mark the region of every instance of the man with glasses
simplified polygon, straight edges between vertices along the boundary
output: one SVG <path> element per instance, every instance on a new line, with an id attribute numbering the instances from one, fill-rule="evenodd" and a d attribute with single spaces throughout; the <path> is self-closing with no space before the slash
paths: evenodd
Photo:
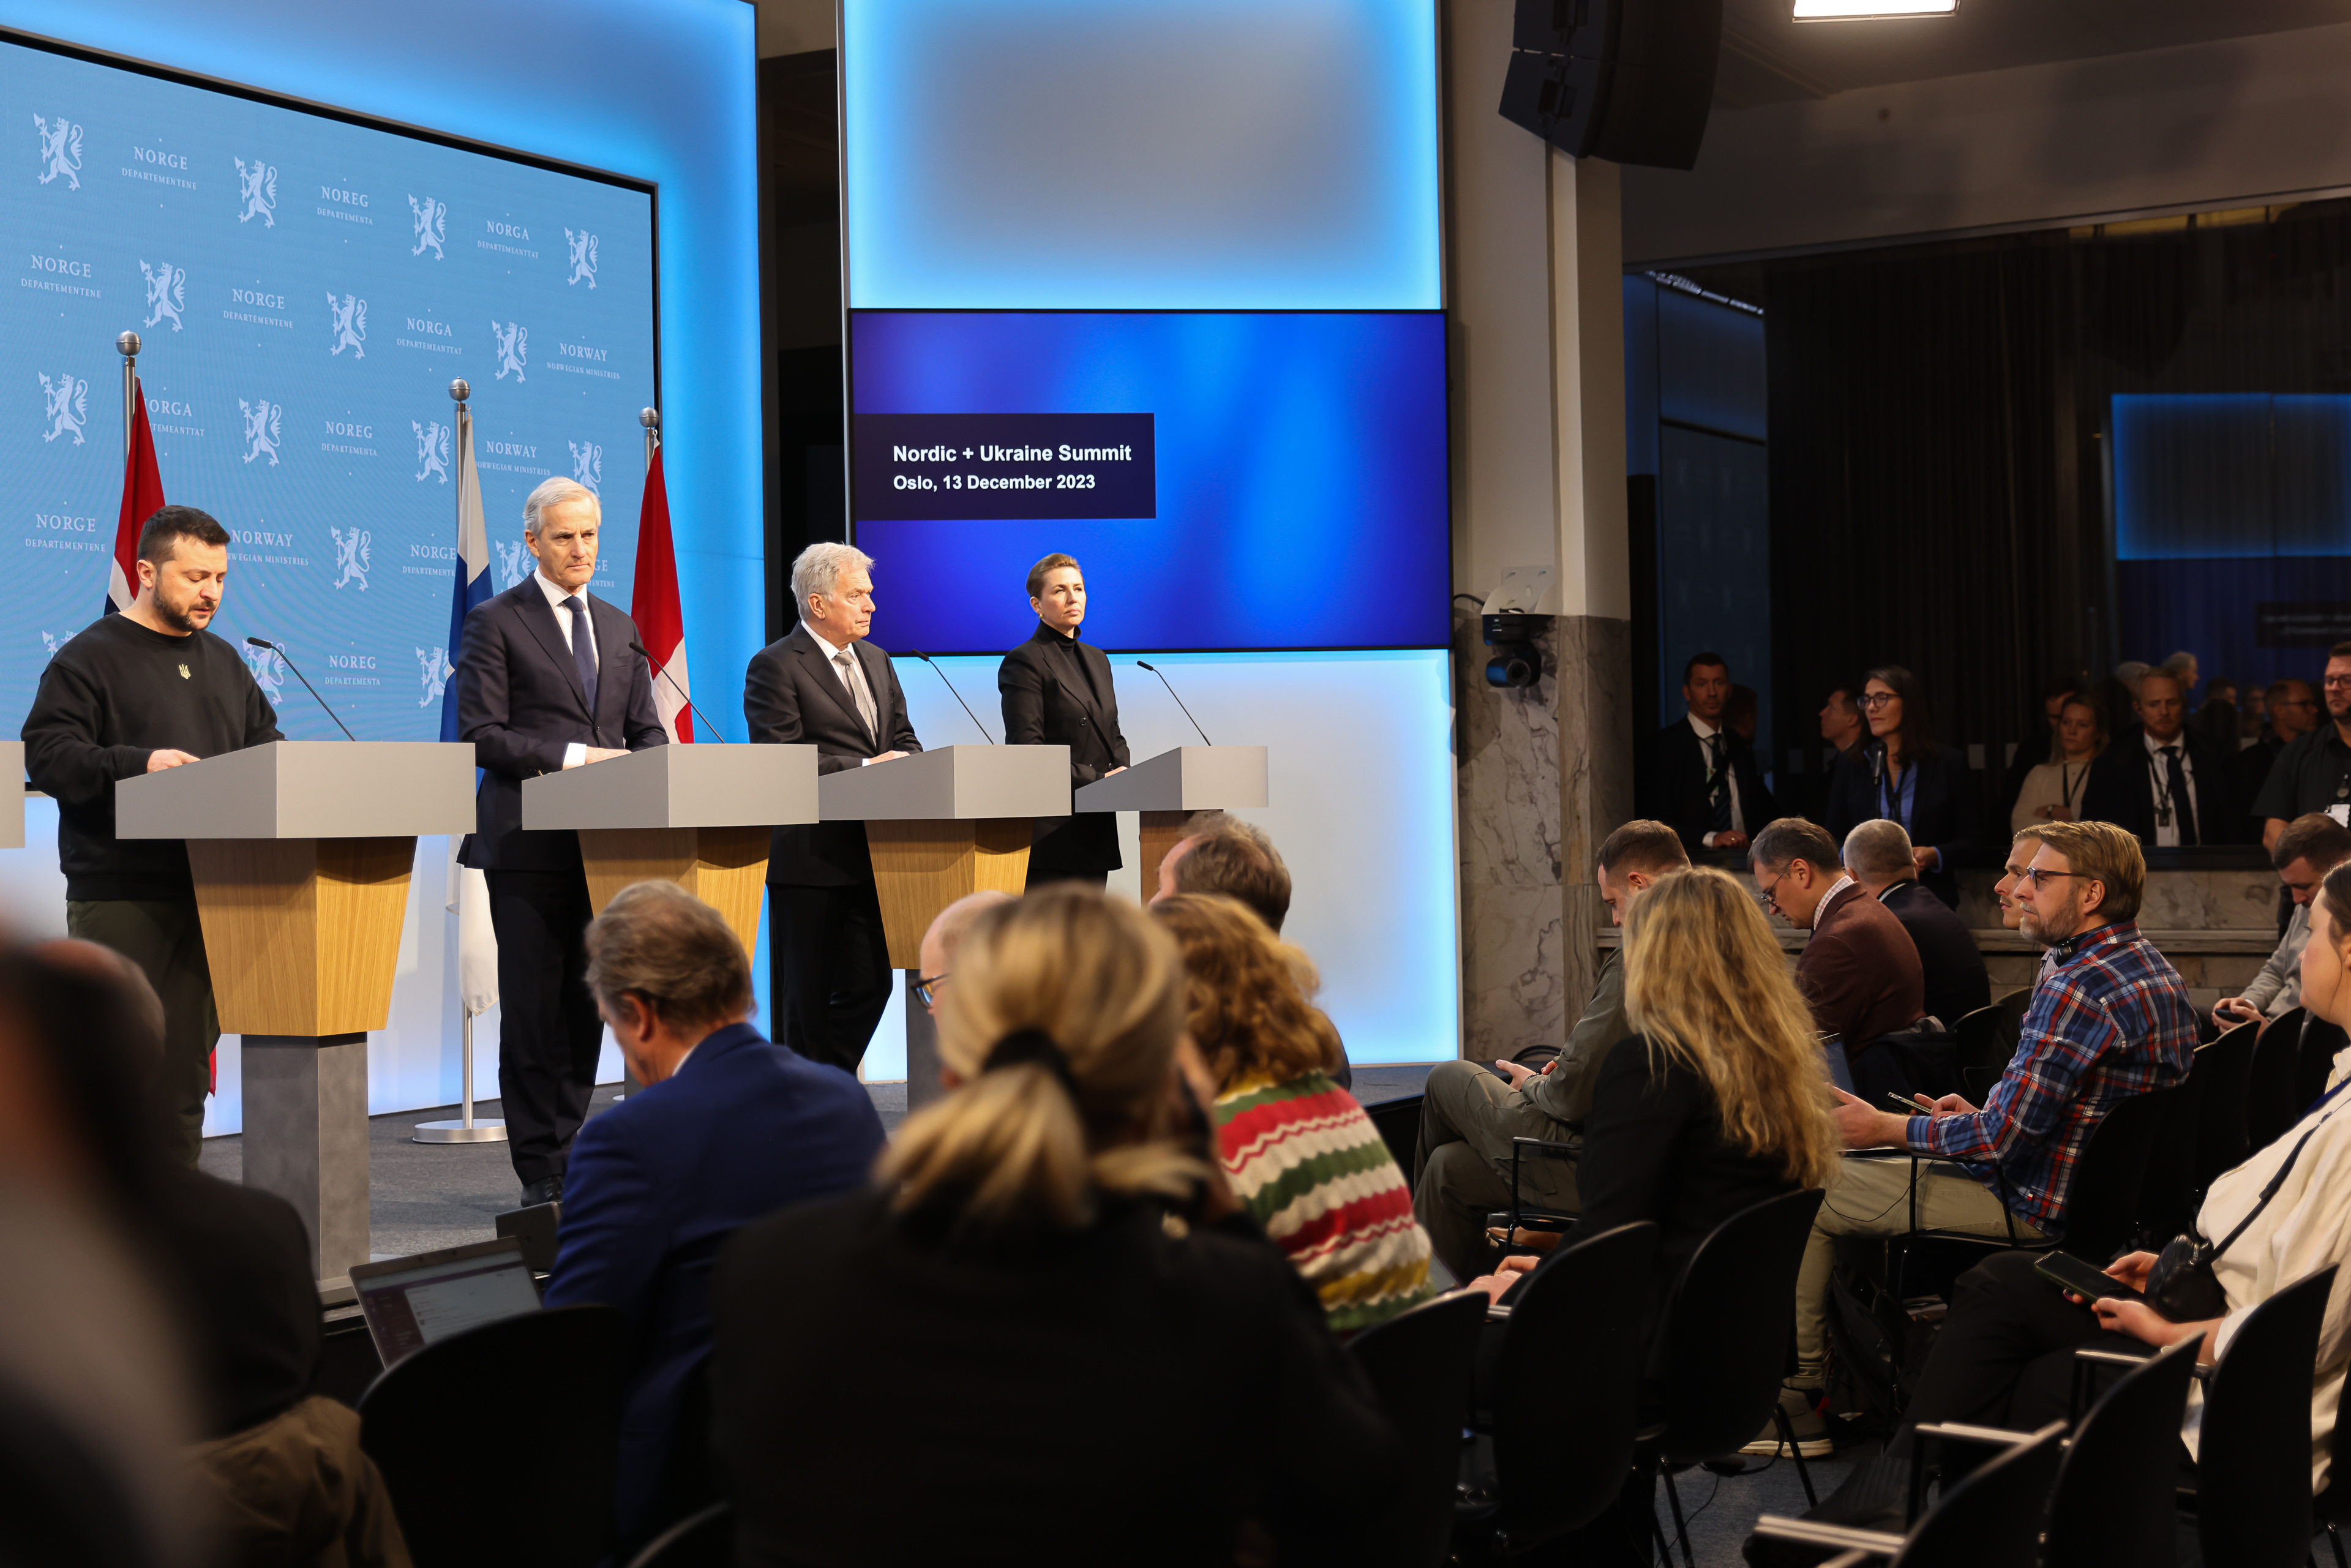
<path id="1" fill-rule="evenodd" d="M 2280 753 L 2252 805 L 2252 815 L 2262 821 L 2262 846 L 2272 849 L 2292 819 L 2314 811 L 2351 809 L 2351 642 L 2341 642 L 2330 648 L 2322 686 L 2327 721 L 2292 740 Z"/>
<path id="2" fill-rule="evenodd" d="M 954 901 L 935 916 L 922 937 L 919 949 L 920 970 L 915 986 L 916 998 L 935 1019 L 937 1016 L 945 988 L 950 977 L 955 955 L 962 938 L 978 915 L 994 904 L 1011 901 L 1006 893 L 984 889 Z"/>
<path id="3" fill-rule="evenodd" d="M 1773 821 L 1757 835 L 1750 855 L 1752 874 L 1766 908 L 1811 934 L 1797 959 L 1795 976 L 1821 1031 L 1840 1038 L 1852 1060 L 1872 1040 L 1914 1025 L 1926 1013 L 1923 968 L 1917 948 L 1897 917 L 1844 872 L 1837 845 L 1824 828 L 1799 817 Z"/>
<path id="4" fill-rule="evenodd" d="M 2257 737 L 2229 758 L 2224 765 L 2232 797 L 2249 812 L 2242 835 L 2247 843 L 2263 840 L 2265 821 L 2251 810 L 2264 786 L 2276 761 L 2294 740 L 2318 727 L 2322 708 L 2312 684 L 2291 678 L 2273 682 L 2260 695 L 2263 724 Z"/>
<path id="5" fill-rule="evenodd" d="M 2197 1020 L 2183 981 L 2135 925 L 2147 874 L 2137 838 L 2109 822 L 2050 822 L 2033 830 L 2039 845 L 2013 892 L 2024 934 L 2052 953 L 2023 1020 L 2018 1051 L 1980 1108 L 1953 1094 L 1914 1115 L 1891 1113 L 1839 1092 L 1834 1115 L 1847 1150 L 1887 1148 L 1933 1158 L 1847 1158 L 1819 1211 L 1799 1276 L 1796 1304 L 1797 1369 L 1782 1396 L 1806 1454 L 1827 1451 L 1825 1428 L 1813 1407 L 1823 1386 L 1830 1286 L 1837 1239 L 1886 1237 L 1918 1228 L 1959 1230 L 2024 1242 L 2063 1233 L 2072 1182 L 2092 1130 L 2121 1100 L 2173 1086 L 2184 1079 L 2197 1039 Z M 1777 1433 L 1769 1426 L 1747 1453 L 1777 1453 Z"/>

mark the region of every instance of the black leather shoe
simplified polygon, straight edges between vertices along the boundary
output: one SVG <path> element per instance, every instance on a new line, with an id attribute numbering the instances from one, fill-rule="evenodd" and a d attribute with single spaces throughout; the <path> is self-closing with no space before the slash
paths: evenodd
<path id="1" fill-rule="evenodd" d="M 522 1190 L 521 1207 L 527 1207 L 559 1201 L 562 1195 L 562 1185 L 560 1176 L 548 1176 L 526 1185 Z"/>

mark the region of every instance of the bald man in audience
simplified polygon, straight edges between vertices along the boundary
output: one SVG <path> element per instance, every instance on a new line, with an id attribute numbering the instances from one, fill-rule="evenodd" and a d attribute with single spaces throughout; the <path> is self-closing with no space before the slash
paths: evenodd
<path id="1" fill-rule="evenodd" d="M 1971 933 L 1955 912 L 1917 881 L 1912 843 L 1903 826 L 1890 819 L 1861 822 L 1847 834 L 1842 852 L 1845 870 L 1862 888 L 1895 915 L 1913 942 L 1921 962 L 1926 1011 L 1948 1026 L 1968 1013 L 1991 1005 L 1991 988 L 1987 967 Z"/>
<path id="2" fill-rule="evenodd" d="M 1426 1080 L 1415 1166 L 1415 1208 L 1440 1259 L 1464 1281 L 1483 1272 L 1485 1215 L 1510 1205 L 1510 1158 L 1515 1136 L 1564 1142 L 1579 1136 L 1601 1065 L 1612 1048 L 1634 1031 L 1624 1013 L 1625 977 L 1619 953 L 1612 949 L 1602 967 L 1593 997 L 1554 1061 L 1537 1072 L 1514 1061 L 1497 1061 L 1492 1068 L 1465 1061 L 1440 1062 Z M 1657 880 L 1690 864 L 1678 831 L 1662 821 L 1637 820 L 1621 826 L 1604 841 L 1595 858 L 1594 881 L 1614 925 L 1621 925 L 1632 902 Z M 1581 1211 L 1573 1164 L 1564 1159 L 1539 1158 L 1520 1162 L 1520 1194 L 1544 1211 Z"/>
<path id="3" fill-rule="evenodd" d="M 919 946 L 918 996 L 932 1017 L 936 1018 L 944 986 L 949 980 L 956 950 L 974 920 L 985 910 L 996 904 L 1011 902 L 1010 894 L 984 889 L 954 901 L 935 917 L 925 931 Z"/>

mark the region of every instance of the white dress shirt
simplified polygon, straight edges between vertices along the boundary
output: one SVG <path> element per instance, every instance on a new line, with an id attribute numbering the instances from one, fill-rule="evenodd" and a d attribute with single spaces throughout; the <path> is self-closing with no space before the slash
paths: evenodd
<path id="1" fill-rule="evenodd" d="M 573 596 L 572 592 L 553 582 L 542 570 L 533 572 L 533 579 L 548 600 L 569 651 L 573 651 L 572 613 L 565 607 L 564 601 Z M 575 742 L 567 745 L 561 767 L 566 770 L 585 765 L 587 748 L 584 743 Z M 590 660 L 601 668 L 599 655 L 591 634 L 590 641 Z M 577 592 L 584 607 L 587 591 L 584 587 Z"/>
<path id="2" fill-rule="evenodd" d="M 1746 834 L 1742 806 L 1735 781 L 1729 777 L 1729 742 L 1726 737 L 1723 748 L 1723 762 L 1731 813 L 1731 831 Z M 1708 757 L 1707 742 L 1719 732 L 1718 727 L 1708 724 L 1693 712 L 1687 715 L 1689 726 L 1701 739 L 1701 758 Z M 1714 847 L 1716 834 L 1710 831 L 1701 837 L 1704 847 Z"/>
<path id="3" fill-rule="evenodd" d="M 841 653 L 853 646 L 853 643 L 846 642 L 837 645 L 803 622 L 810 638 L 821 651 L 826 661 L 851 697 L 852 709 L 863 713 L 870 710 L 874 716 L 872 724 L 877 744 L 881 743 L 879 706 L 862 668 L 862 660 L 852 657 L 845 672 L 839 662 Z M 861 765 L 870 765 L 874 758 L 863 758 Z"/>
<path id="4" fill-rule="evenodd" d="M 2159 804 L 2169 783 L 2166 760 L 2160 754 L 2165 744 L 2142 728 L 2141 732 L 2148 760 L 2151 797 Z M 2179 803 L 2175 800 L 2167 823 L 2159 811 L 2156 817 L 2154 847 L 2179 847 L 2180 843 L 2180 816 Z M 2184 727 L 2169 744 L 2177 747 L 2183 773 L 2191 791 L 2195 784 L 2193 765 L 2189 759 Z M 2199 817 L 2199 837 L 2209 841 L 2211 827 Z"/>

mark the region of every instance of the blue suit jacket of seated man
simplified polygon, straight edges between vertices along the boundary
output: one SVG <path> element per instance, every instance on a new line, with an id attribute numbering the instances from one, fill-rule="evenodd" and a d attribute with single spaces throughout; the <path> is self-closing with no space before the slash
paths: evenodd
<path id="1" fill-rule="evenodd" d="M 629 1320 L 616 1511 L 623 1535 L 637 1528 L 668 1452 L 681 1388 L 712 1345 L 711 1276 L 719 1249 L 735 1230 L 781 1207 L 856 1188 L 867 1181 L 886 1137 L 865 1088 L 840 1068 L 811 1063 L 743 1022 L 705 1037 L 673 1077 L 644 1088 L 582 1125 L 569 1161 L 558 1257 L 543 1297 L 548 1307 L 596 1301 L 622 1309 Z"/>

